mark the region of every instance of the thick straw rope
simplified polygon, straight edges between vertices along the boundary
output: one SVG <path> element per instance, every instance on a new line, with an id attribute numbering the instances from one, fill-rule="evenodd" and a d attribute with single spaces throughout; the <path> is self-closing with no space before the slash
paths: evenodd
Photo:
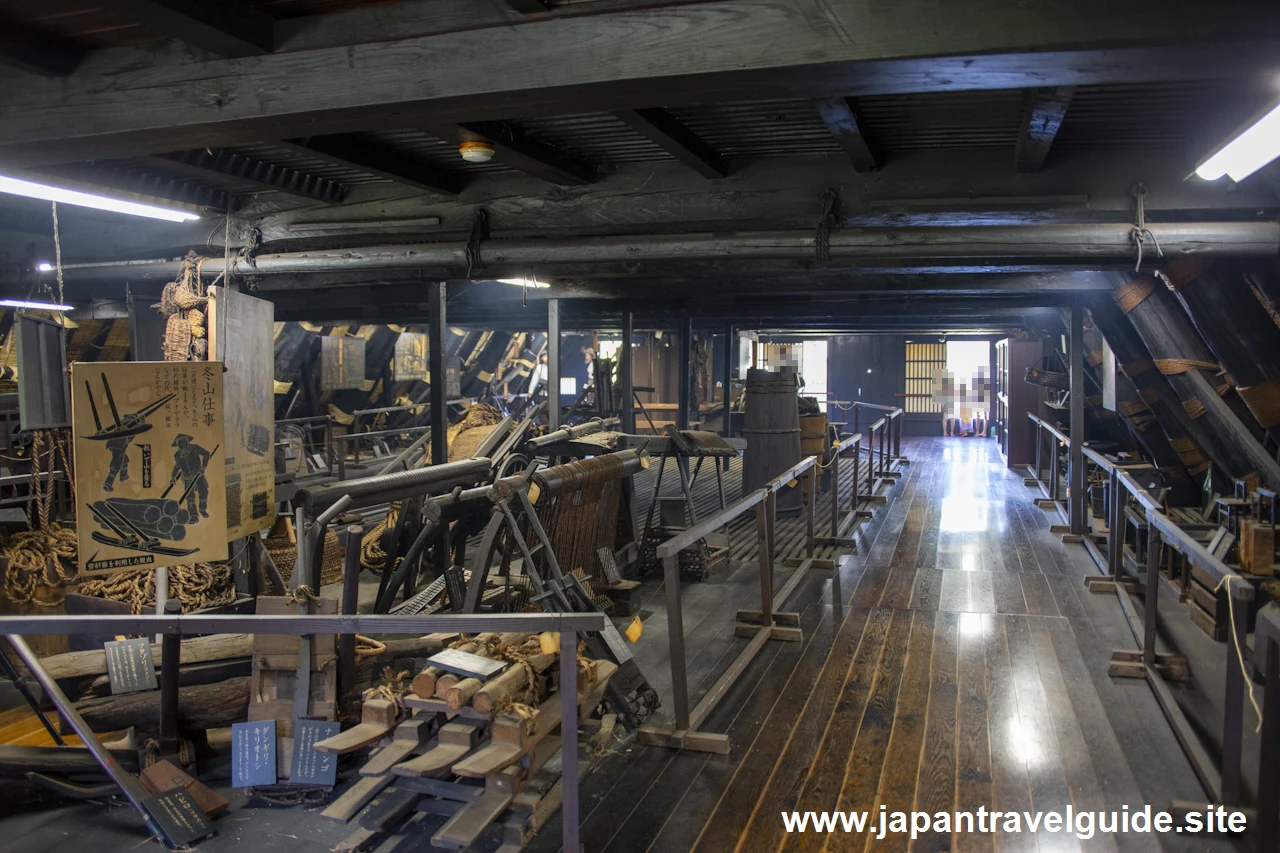
<path id="1" fill-rule="evenodd" d="M 1250 386 L 1237 386 L 1237 391 L 1262 428 L 1268 428 L 1280 426 L 1280 378 L 1267 380 Z"/>
<path id="2" fill-rule="evenodd" d="M 1117 290 L 1114 295 L 1115 300 L 1123 313 L 1128 314 L 1154 292 L 1155 286 L 1153 280 L 1147 277 L 1139 277 Z"/>
<path id="3" fill-rule="evenodd" d="M 1134 378 L 1147 372 L 1154 369 L 1155 365 L 1154 361 L 1150 359 L 1142 359 L 1120 365 L 1120 368 L 1128 377 Z"/>
<path id="4" fill-rule="evenodd" d="M 1193 369 L 1215 372 L 1222 370 L 1221 365 L 1216 362 L 1182 358 L 1167 358 L 1163 359 L 1155 359 L 1154 362 L 1158 370 L 1165 375 L 1179 375 Z"/>

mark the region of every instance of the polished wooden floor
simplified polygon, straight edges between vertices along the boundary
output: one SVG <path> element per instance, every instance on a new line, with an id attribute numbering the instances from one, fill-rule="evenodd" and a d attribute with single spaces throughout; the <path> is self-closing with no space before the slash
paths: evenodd
<path id="1" fill-rule="evenodd" d="M 1006 469 L 991 441 L 942 437 L 906 441 L 903 452 L 912 461 L 862 534 L 861 547 L 834 571 L 817 572 L 803 582 L 784 609 L 800 612 L 805 641 L 769 644 L 704 726 L 730 734 L 732 754 L 724 756 L 633 746 L 608 755 L 583 785 L 584 849 L 613 851 L 966 850 L 970 851 L 1228 849 L 1221 843 L 1176 836 L 1116 835 L 1081 841 L 1069 834 L 945 834 L 877 841 L 855 834 L 785 834 L 779 812 L 794 810 L 966 810 L 982 806 L 1003 811 L 1163 807 L 1171 800 L 1204 797 L 1144 682 L 1109 679 L 1105 670 L 1112 648 L 1134 648 L 1114 596 L 1090 596 L 1080 579 L 1096 571 L 1081 546 L 1059 543 L 1019 474 Z M 735 563 L 708 583 L 684 586 L 690 685 L 704 692 L 743 642 L 732 638 L 733 612 L 752 600 L 756 575 L 751 564 Z M 649 582 L 645 633 L 666 631 L 659 583 Z M 660 690 L 670 683 L 663 658 L 638 657 Z M 558 828 L 551 824 L 533 844 L 533 850 L 559 850 Z M 745 556 L 752 546 L 745 529 L 735 542 L 735 558 Z M 784 523 L 779 539 L 798 534 L 799 521 Z"/>

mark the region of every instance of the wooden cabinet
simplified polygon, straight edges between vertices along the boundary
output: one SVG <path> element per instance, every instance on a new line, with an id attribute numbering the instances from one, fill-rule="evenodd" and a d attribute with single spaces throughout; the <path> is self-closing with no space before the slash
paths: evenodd
<path id="1" fill-rule="evenodd" d="M 995 411 L 1000 447 L 1008 467 L 1012 468 L 1033 463 L 1035 458 L 1034 429 L 1026 415 L 1040 411 L 1040 389 L 1025 382 L 1026 368 L 1038 366 L 1042 352 L 1042 342 L 1004 339 L 996 342 L 996 360 L 994 381 Z"/>

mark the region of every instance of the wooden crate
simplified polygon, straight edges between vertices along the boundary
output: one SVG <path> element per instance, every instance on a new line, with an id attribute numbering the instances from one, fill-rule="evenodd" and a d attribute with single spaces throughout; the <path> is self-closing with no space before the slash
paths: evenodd
<path id="1" fill-rule="evenodd" d="M 261 635 L 254 636 L 248 719 L 252 721 L 276 720 L 278 737 L 291 739 L 293 732 L 295 686 L 297 677 L 299 637 L 291 635 Z M 335 720 L 337 710 L 337 679 L 336 634 L 314 635 L 312 643 L 310 686 L 307 716 L 316 719 Z M 299 615 L 299 607 L 283 597 L 264 596 L 257 599 L 257 614 L 262 615 Z M 313 606 L 316 615 L 336 615 L 338 609 L 336 600 L 323 599 Z"/>

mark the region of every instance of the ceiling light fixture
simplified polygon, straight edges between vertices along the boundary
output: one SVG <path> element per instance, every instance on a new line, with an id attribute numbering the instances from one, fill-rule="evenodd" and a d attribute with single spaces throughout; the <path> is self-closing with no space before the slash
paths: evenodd
<path id="1" fill-rule="evenodd" d="M 0 192 L 78 206 L 175 222 L 181 222 L 200 219 L 197 214 L 184 211 L 173 210 L 56 187 L 0 175 Z"/>
<path id="2" fill-rule="evenodd" d="M 50 272 L 54 271 L 55 267 L 51 264 L 47 262 L 40 262 L 36 267 L 37 271 L 42 272 Z"/>
<path id="3" fill-rule="evenodd" d="M 493 160 L 495 150 L 494 145 L 486 141 L 473 141 L 462 141 L 459 146 L 459 153 L 464 161 L 474 163 L 484 163 Z"/>
<path id="4" fill-rule="evenodd" d="M 1280 105 L 1276 105 L 1209 156 L 1196 168 L 1196 173 L 1200 178 L 1211 181 L 1217 180 L 1226 175 L 1236 182 L 1241 181 L 1280 156 Z"/>
<path id="5" fill-rule="evenodd" d="M 498 279 L 497 281 L 504 284 L 522 287 L 541 289 L 549 288 L 550 284 L 545 282 L 541 282 L 535 279 L 519 278 L 511 279 Z"/>
<path id="6" fill-rule="evenodd" d="M 24 308 L 34 310 L 41 310 L 63 312 L 72 310 L 73 306 L 64 304 L 50 303 L 29 301 L 10 299 L 0 299 L 0 306 L 16 308 Z"/>

